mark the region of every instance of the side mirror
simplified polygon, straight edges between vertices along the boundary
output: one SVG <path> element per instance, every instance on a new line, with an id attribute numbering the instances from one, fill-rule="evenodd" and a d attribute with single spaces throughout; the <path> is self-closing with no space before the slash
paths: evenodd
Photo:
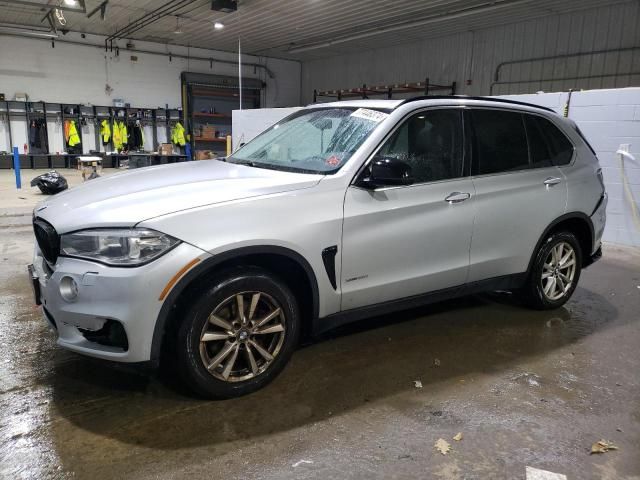
<path id="1" fill-rule="evenodd" d="M 407 163 L 392 157 L 375 157 L 369 167 L 361 175 L 356 185 L 363 188 L 372 189 L 389 186 L 402 186 L 411 185 L 414 181 L 410 167 Z"/>

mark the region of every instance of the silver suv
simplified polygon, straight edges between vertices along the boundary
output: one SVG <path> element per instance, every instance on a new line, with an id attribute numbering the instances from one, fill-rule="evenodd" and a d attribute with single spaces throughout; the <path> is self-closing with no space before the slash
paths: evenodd
<path id="1" fill-rule="evenodd" d="M 57 334 L 60 347 L 111 361 L 156 364 L 167 358 L 189 385 L 202 395 L 218 398 L 238 396 L 263 387 L 284 368 L 302 334 L 316 334 L 351 321 L 461 295 L 497 289 L 516 291 L 528 305 L 540 309 L 558 308 L 572 296 L 583 268 L 599 257 L 607 199 L 597 158 L 573 122 L 539 106 L 503 100 L 466 97 L 428 97 L 397 101 L 351 101 L 309 106 L 282 120 L 223 161 L 201 161 L 146 168 L 95 180 L 43 202 L 33 211 L 37 246 L 30 272 L 38 302 Z"/>

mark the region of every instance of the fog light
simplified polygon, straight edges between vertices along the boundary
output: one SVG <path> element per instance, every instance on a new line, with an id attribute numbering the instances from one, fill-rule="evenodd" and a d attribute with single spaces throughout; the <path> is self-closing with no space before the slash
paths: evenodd
<path id="1" fill-rule="evenodd" d="M 71 302 L 76 301 L 78 294 L 78 286 L 76 282 L 72 277 L 68 276 L 64 276 L 60 281 L 59 289 L 60 293 L 64 300 Z"/>

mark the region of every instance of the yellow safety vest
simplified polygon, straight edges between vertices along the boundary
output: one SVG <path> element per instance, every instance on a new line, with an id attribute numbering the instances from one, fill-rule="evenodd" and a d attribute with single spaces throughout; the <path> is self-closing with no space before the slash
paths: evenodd
<path id="1" fill-rule="evenodd" d="M 102 138 L 103 144 L 107 144 L 110 141 L 111 137 L 111 128 L 109 124 L 108 120 L 102 120 L 101 125 L 100 134 Z"/>
<path id="2" fill-rule="evenodd" d="M 128 137 L 126 125 L 125 123 L 120 121 L 116 121 L 113 126 L 113 144 L 114 148 L 118 151 L 122 150 L 124 146 L 128 141 Z"/>
<path id="3" fill-rule="evenodd" d="M 79 137 L 75 122 L 75 121 L 71 120 L 69 124 L 68 136 L 68 140 L 67 142 L 70 147 L 73 147 L 81 143 L 80 137 Z"/>
<path id="4" fill-rule="evenodd" d="M 115 150 L 118 151 L 122 149 L 122 137 L 119 125 L 119 121 L 115 121 L 113 125 L 113 145 Z"/>
<path id="5" fill-rule="evenodd" d="M 128 144 L 128 133 L 125 121 L 120 123 L 120 127 L 122 142 L 123 146 Z"/>
<path id="6" fill-rule="evenodd" d="M 186 131 L 179 121 L 178 121 L 171 131 L 171 140 L 173 144 L 183 147 L 185 146 L 186 142 L 184 133 Z"/>

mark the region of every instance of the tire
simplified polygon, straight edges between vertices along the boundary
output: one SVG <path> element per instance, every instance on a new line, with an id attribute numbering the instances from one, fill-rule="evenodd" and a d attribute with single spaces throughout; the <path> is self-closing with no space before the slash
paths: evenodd
<path id="1" fill-rule="evenodd" d="M 286 284 L 265 270 L 257 267 L 236 267 L 222 272 L 209 280 L 210 284 L 194 301 L 179 325 L 176 338 L 175 352 L 177 359 L 177 372 L 191 390 L 205 397 L 215 399 L 224 399 L 245 395 L 264 387 L 280 373 L 291 356 L 299 340 L 300 330 L 299 309 L 295 298 Z"/>
<path id="2" fill-rule="evenodd" d="M 552 232 L 540 247 L 536 255 L 527 283 L 520 292 L 521 297 L 529 307 L 540 310 L 545 310 L 558 308 L 566 303 L 574 292 L 580 277 L 582 262 L 582 252 L 579 242 L 573 233 L 566 231 Z M 558 264 L 556 260 L 557 255 L 567 259 L 564 263 Z"/>

